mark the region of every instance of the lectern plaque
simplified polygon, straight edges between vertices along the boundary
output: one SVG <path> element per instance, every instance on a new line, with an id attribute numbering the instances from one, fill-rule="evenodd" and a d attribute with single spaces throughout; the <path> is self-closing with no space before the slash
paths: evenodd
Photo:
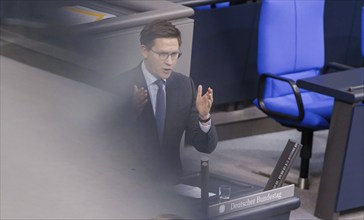
<path id="1" fill-rule="evenodd" d="M 211 205 L 210 205 L 208 209 L 208 213 L 209 217 L 213 217 L 230 213 L 254 207 L 268 203 L 277 201 L 292 197 L 294 196 L 294 184 L 282 187 L 266 191 L 238 198 L 228 201 Z"/>

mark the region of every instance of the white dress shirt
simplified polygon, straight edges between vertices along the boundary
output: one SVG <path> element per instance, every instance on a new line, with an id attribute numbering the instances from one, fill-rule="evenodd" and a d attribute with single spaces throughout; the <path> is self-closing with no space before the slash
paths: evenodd
<path id="1" fill-rule="evenodd" d="M 147 88 L 150 96 L 149 98 L 151 102 L 153 109 L 154 114 L 155 114 L 156 108 L 156 98 L 158 90 L 158 86 L 154 83 L 157 79 L 158 80 L 154 75 L 149 72 L 145 66 L 144 60 L 141 66 L 143 74 L 147 84 Z M 210 130 L 211 126 L 211 120 L 207 121 L 209 122 L 203 123 L 199 122 L 201 130 L 206 133 Z M 166 95 L 165 87 L 165 83 L 163 87 Z"/>

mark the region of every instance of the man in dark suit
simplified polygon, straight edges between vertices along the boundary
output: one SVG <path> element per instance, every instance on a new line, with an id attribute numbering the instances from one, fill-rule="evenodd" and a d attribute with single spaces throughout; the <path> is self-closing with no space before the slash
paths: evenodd
<path id="1" fill-rule="evenodd" d="M 159 173 L 177 175 L 183 174 L 180 158 L 180 142 L 185 131 L 187 143 L 193 146 L 200 152 L 211 153 L 217 146 L 217 131 L 210 118 L 210 111 L 213 101 L 213 90 L 209 87 L 204 95 L 200 84 L 196 90 L 191 78 L 173 71 L 180 55 L 181 35 L 179 30 L 169 22 L 164 20 L 157 20 L 145 26 L 140 34 L 141 52 L 144 59 L 137 67 L 112 79 L 110 90 L 117 93 L 121 100 L 124 100 L 121 114 L 125 137 L 129 138 L 133 151 L 137 153 L 138 160 L 143 164 L 157 169 Z"/>

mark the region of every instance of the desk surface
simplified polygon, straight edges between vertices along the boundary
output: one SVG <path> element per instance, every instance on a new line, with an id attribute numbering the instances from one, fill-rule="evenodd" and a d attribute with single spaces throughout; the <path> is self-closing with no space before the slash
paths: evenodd
<path id="1" fill-rule="evenodd" d="M 340 100 L 353 103 L 364 100 L 364 68 L 358 68 L 354 69 L 321 75 L 320 76 L 297 80 L 297 85 L 301 88 L 309 90 L 333 97 Z M 349 87 L 357 87 L 357 89 L 350 90 Z"/>

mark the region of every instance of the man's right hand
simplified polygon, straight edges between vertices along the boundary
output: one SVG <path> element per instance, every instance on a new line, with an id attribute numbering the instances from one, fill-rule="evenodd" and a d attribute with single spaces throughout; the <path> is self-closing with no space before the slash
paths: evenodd
<path id="1" fill-rule="evenodd" d="M 133 99 L 133 107 L 135 111 L 136 115 L 137 118 L 141 113 L 142 112 L 144 107 L 148 100 L 148 94 L 147 90 L 143 88 L 144 87 L 139 88 L 135 85 L 134 84 Z"/>

